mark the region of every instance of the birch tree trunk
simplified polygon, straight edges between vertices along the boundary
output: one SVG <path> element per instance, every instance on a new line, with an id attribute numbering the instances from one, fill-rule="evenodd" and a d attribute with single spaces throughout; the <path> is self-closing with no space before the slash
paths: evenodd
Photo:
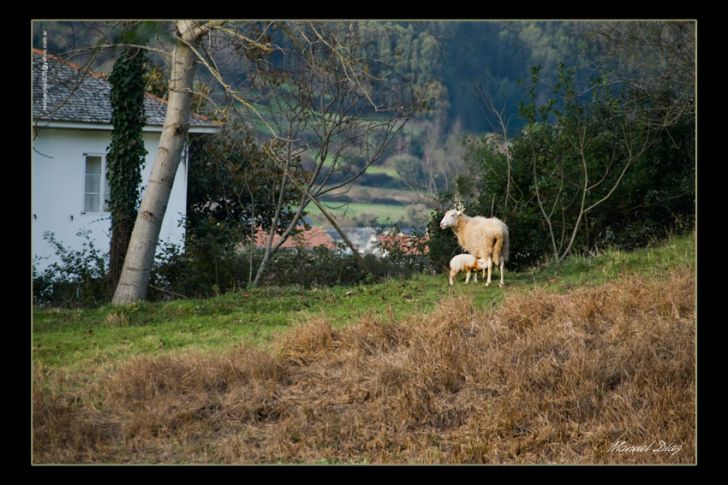
<path id="1" fill-rule="evenodd" d="M 121 274 L 112 301 L 113 305 L 131 303 L 144 299 L 149 284 L 151 269 L 163 220 L 188 130 L 191 108 L 193 80 L 196 56 L 190 46 L 196 47 L 205 31 L 200 29 L 195 22 L 185 20 L 176 22 L 178 39 L 174 49 L 169 87 L 169 98 L 165 120 L 157 153 L 134 226 Z"/>

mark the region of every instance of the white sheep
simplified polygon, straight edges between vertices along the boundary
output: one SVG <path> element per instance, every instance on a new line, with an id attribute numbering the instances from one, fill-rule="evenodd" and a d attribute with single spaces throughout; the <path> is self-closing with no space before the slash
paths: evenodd
<path id="1" fill-rule="evenodd" d="M 464 208 L 461 206 L 446 212 L 440 223 L 441 229 L 451 228 L 457 237 L 458 243 L 464 250 L 478 258 L 486 260 L 487 264 L 487 281 L 486 286 L 490 285 L 491 281 L 492 263 L 494 262 L 498 265 L 500 274 L 500 287 L 504 285 L 504 265 L 508 258 L 509 244 L 509 234 L 507 225 L 497 218 L 487 218 L 480 216 L 470 217 L 464 214 Z"/>
<path id="2" fill-rule="evenodd" d="M 452 287 L 454 283 L 454 279 L 457 274 L 462 271 L 466 271 L 466 284 L 469 282 L 471 274 L 474 270 L 474 281 L 477 282 L 477 273 L 479 269 L 485 270 L 487 267 L 487 261 L 476 257 L 470 254 L 458 254 L 451 259 L 450 264 L 449 283 Z"/>

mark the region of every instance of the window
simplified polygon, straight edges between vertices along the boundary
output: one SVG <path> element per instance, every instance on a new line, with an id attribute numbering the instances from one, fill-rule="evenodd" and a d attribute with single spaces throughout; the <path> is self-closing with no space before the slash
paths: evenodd
<path id="1" fill-rule="evenodd" d="M 100 155 L 85 155 L 85 177 L 84 200 L 84 212 L 108 212 L 108 198 L 110 193 L 106 176 L 104 158 Z"/>

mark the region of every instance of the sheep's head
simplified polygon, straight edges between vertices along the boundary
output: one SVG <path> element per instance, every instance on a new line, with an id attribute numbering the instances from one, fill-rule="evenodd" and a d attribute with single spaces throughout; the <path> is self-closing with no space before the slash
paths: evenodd
<path id="1" fill-rule="evenodd" d="M 460 208 L 455 208 L 457 209 L 452 209 L 446 212 L 443 218 L 440 223 L 441 229 L 445 229 L 449 227 L 456 225 L 459 217 L 461 215 L 464 213 L 464 209 Z"/>
<path id="2" fill-rule="evenodd" d="M 482 270 L 487 269 L 487 262 L 485 259 L 481 258 L 477 258 L 476 261 L 476 267 L 478 270 Z"/>

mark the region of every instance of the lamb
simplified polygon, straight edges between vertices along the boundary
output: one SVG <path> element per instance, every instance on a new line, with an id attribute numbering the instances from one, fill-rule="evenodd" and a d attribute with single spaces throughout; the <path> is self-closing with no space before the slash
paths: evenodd
<path id="1" fill-rule="evenodd" d="M 466 284 L 470 281 L 471 271 L 474 271 L 474 281 L 477 282 L 477 273 L 479 269 L 485 270 L 487 267 L 487 260 L 481 259 L 469 254 L 458 254 L 451 259 L 450 264 L 449 283 L 451 287 L 454 283 L 454 279 L 457 274 L 462 271 L 466 271 Z"/>
<path id="2" fill-rule="evenodd" d="M 487 264 L 487 279 L 486 286 L 490 285 L 493 261 L 498 265 L 500 276 L 500 286 L 504 286 L 504 265 L 508 258 L 509 244 L 509 234 L 507 225 L 497 218 L 487 218 L 480 216 L 470 217 L 464 214 L 464 207 L 460 206 L 447 211 L 440 223 L 441 229 L 451 228 L 457 237 L 458 243 L 464 250 L 478 258 L 486 260 Z"/>

